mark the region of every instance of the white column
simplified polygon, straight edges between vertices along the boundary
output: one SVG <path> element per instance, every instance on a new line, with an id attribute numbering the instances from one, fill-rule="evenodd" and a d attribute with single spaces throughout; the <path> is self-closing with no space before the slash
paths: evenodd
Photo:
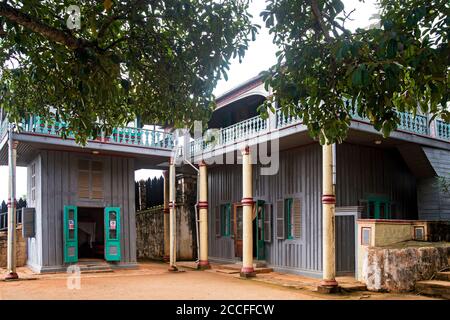
<path id="1" fill-rule="evenodd" d="M 322 146 L 323 174 L 323 183 L 322 206 L 323 215 L 322 219 L 323 249 L 323 255 L 322 259 L 323 263 L 323 278 L 318 288 L 322 292 L 330 293 L 338 291 L 338 284 L 335 279 L 336 272 L 335 271 L 335 206 L 336 200 L 333 185 L 333 146 L 330 144 L 326 144 Z"/>
<path id="2" fill-rule="evenodd" d="M 241 202 L 243 206 L 243 261 L 242 268 L 240 273 L 241 277 L 254 277 L 255 275 L 253 264 L 253 236 L 252 223 L 253 201 L 252 178 L 252 167 L 251 156 L 249 146 L 242 150 L 242 152 L 243 198 Z"/>
<path id="3" fill-rule="evenodd" d="M 169 271 L 177 271 L 176 262 L 176 208 L 175 204 L 176 194 L 176 179 L 175 174 L 176 176 L 174 160 L 172 157 L 170 160 L 169 179 L 170 180 L 169 195 L 170 203 L 169 201 L 170 217 L 169 221 L 170 223 L 170 260 Z"/>
<path id="4" fill-rule="evenodd" d="M 12 124 L 9 124 L 8 157 L 9 172 L 8 195 L 8 223 L 7 246 L 7 273 L 4 278 L 7 280 L 17 279 L 18 275 L 16 272 L 16 166 L 17 146 L 18 142 L 13 140 L 12 134 L 13 130 Z"/>
<path id="5" fill-rule="evenodd" d="M 203 160 L 199 165 L 199 179 L 200 187 L 199 204 L 198 204 L 200 220 L 199 222 L 200 236 L 200 254 L 198 268 L 201 269 L 206 269 L 210 268 L 208 257 L 208 202 L 207 167 Z"/>

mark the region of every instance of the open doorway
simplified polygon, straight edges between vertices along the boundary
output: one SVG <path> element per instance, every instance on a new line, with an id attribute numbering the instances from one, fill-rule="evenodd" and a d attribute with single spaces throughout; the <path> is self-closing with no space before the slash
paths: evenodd
<path id="1" fill-rule="evenodd" d="M 78 207 L 78 255 L 79 259 L 104 259 L 104 212 L 104 208 Z"/>

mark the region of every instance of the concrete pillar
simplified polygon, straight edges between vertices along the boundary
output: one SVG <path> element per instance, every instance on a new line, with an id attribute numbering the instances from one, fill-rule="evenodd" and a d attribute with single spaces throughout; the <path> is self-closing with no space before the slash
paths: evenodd
<path id="1" fill-rule="evenodd" d="M 323 278 L 318 288 L 319 291 L 329 293 L 338 291 L 338 284 L 335 278 L 336 273 L 335 268 L 335 206 L 336 200 L 333 185 L 333 146 L 330 144 L 326 144 L 322 146 L 323 174 L 323 183 L 322 206 L 323 215 L 322 219 L 323 251 L 322 262 L 323 260 Z"/>
<path id="2" fill-rule="evenodd" d="M 199 175 L 200 191 L 198 207 L 199 211 L 199 215 L 200 245 L 200 254 L 198 266 L 199 269 L 207 269 L 211 267 L 208 260 L 208 202 L 207 167 L 203 160 L 199 165 Z"/>
<path id="3" fill-rule="evenodd" d="M 176 195 L 176 176 L 174 160 L 173 158 L 170 159 L 169 178 L 170 183 L 169 190 L 169 206 L 170 214 L 169 212 L 170 217 L 169 219 L 170 227 L 169 229 L 170 239 L 169 243 L 170 247 L 169 271 L 177 271 L 176 262 L 176 207 L 175 203 Z"/>
<path id="4" fill-rule="evenodd" d="M 169 171 L 165 170 L 163 174 L 164 178 L 164 204 L 163 208 L 164 220 L 163 219 L 164 225 L 164 253 L 163 260 L 167 263 L 170 259 L 170 211 L 169 206 L 170 198 L 169 200 L 170 194 L 170 182 Z"/>
<path id="5" fill-rule="evenodd" d="M 253 201 L 252 178 L 252 169 L 251 156 L 249 147 L 242 150 L 243 193 L 243 197 L 241 202 L 243 206 L 243 262 L 240 276 L 246 278 L 255 276 L 253 265 L 253 236 L 252 223 Z"/>
<path id="6" fill-rule="evenodd" d="M 18 142 L 13 140 L 12 136 L 13 130 L 12 124 L 9 124 L 8 157 L 9 172 L 8 189 L 8 223 L 7 246 L 7 272 L 5 276 L 5 280 L 19 279 L 16 270 L 16 168 L 17 148 Z"/>

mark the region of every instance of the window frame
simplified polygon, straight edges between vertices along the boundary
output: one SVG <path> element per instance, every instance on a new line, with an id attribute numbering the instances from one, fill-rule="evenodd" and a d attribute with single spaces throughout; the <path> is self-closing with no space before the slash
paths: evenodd
<path id="1" fill-rule="evenodd" d="M 232 233 L 231 218 L 231 203 L 226 202 L 228 203 L 221 203 L 219 206 L 220 226 L 220 237 L 231 237 Z"/>

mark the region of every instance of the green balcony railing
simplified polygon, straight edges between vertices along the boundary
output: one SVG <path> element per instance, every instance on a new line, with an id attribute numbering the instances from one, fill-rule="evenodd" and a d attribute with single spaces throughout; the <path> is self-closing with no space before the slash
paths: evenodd
<path id="1" fill-rule="evenodd" d="M 436 136 L 441 139 L 450 141 L 450 124 L 448 123 L 446 123 L 440 120 L 436 120 Z"/>
<path id="2" fill-rule="evenodd" d="M 156 130 L 152 130 L 140 128 L 125 127 L 123 128 L 113 128 L 111 135 L 101 135 L 97 137 L 92 137 L 88 140 L 106 143 L 113 143 L 123 145 L 136 146 L 140 146 L 152 148 L 159 148 L 171 150 L 174 147 L 173 134 Z M 42 120 L 38 117 L 33 117 L 31 120 L 22 122 L 20 126 L 21 132 L 33 133 L 51 136 L 61 136 L 61 130 L 66 127 L 66 123 L 55 121 L 46 121 Z M 75 138 L 72 132 L 67 132 L 67 138 Z"/>

